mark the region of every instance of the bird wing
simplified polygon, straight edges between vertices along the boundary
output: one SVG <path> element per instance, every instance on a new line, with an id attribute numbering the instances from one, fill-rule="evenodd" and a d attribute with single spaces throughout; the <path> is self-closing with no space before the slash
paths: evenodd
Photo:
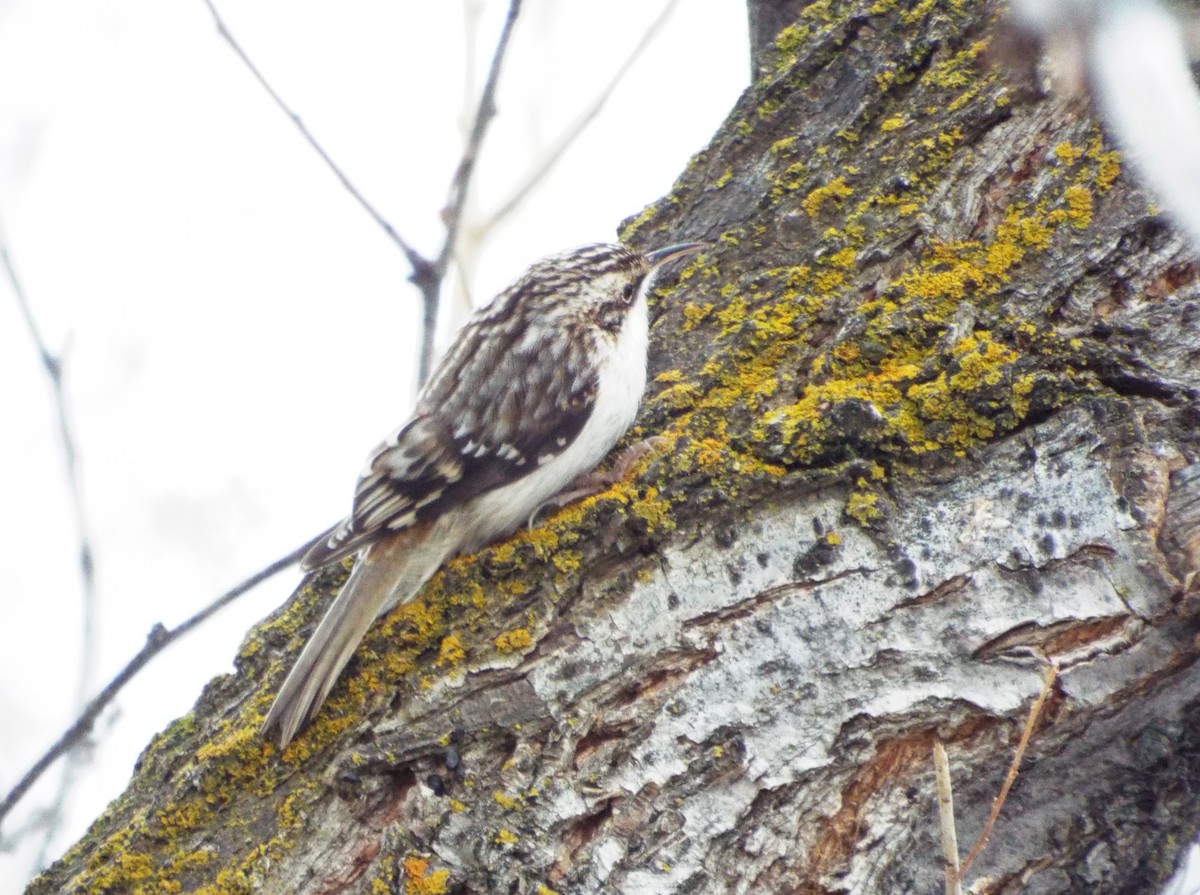
<path id="1" fill-rule="evenodd" d="M 528 321 L 513 313 L 499 323 L 493 313 L 473 319 L 442 361 L 419 399 L 415 416 L 373 451 L 357 484 L 351 515 L 310 549 L 301 563 L 310 570 L 354 553 L 386 535 L 435 518 L 485 492 L 520 479 L 563 452 L 580 433 L 594 406 L 598 383 L 587 335 L 566 325 L 549 333 L 529 333 Z"/>

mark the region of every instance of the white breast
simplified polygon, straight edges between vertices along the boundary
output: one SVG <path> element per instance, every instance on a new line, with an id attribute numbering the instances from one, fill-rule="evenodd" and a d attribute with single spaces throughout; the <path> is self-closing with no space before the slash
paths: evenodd
<path id="1" fill-rule="evenodd" d="M 639 295 L 616 339 L 602 335 L 599 340 L 599 374 L 596 401 L 592 412 L 579 434 L 563 453 L 517 481 L 479 496 L 456 513 L 455 528 L 460 523 L 467 534 L 460 550 L 466 553 L 514 530 L 579 475 L 593 470 L 632 424 L 645 388 L 648 338 L 648 316 L 645 293 Z"/>

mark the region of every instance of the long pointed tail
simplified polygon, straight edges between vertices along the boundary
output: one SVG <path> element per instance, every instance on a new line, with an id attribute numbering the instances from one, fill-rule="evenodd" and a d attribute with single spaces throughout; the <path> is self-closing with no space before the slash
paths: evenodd
<path id="1" fill-rule="evenodd" d="M 371 545 L 361 555 L 352 573 L 305 646 L 286 678 L 262 726 L 262 734 L 277 728 L 281 748 L 285 748 L 295 735 L 316 714 L 361 640 L 377 616 L 392 607 L 411 598 L 436 571 L 447 557 L 448 549 L 431 542 L 429 527 L 402 532 Z"/>

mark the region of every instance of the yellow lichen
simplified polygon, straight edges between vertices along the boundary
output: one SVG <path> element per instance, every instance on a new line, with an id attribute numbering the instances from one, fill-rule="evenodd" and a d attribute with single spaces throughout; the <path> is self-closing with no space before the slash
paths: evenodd
<path id="1" fill-rule="evenodd" d="M 844 178 L 839 176 L 824 186 L 812 190 L 803 201 L 802 206 L 807 214 L 811 217 L 816 217 L 826 203 L 839 204 L 843 199 L 852 195 L 853 191 L 846 183 Z"/>
<path id="2" fill-rule="evenodd" d="M 429 873 L 429 863 L 426 859 L 414 856 L 404 859 L 403 866 L 405 874 L 405 886 L 407 895 L 444 895 L 448 887 L 449 870 L 439 870 Z"/>
<path id="3" fill-rule="evenodd" d="M 1056 157 L 1065 164 L 1070 165 L 1074 164 L 1083 154 L 1084 150 L 1073 145 L 1067 141 L 1063 141 L 1056 145 L 1054 149 L 1054 153 Z"/>
<path id="4" fill-rule="evenodd" d="M 987 49 L 988 41 L 976 41 L 965 49 L 931 66 L 924 78 L 935 87 L 956 89 L 970 86 L 979 82 L 976 72 L 976 60 Z"/>
<path id="5" fill-rule="evenodd" d="M 459 637 L 453 633 L 442 638 L 436 663 L 440 666 L 459 664 L 465 657 L 465 651 Z"/>
<path id="6" fill-rule="evenodd" d="M 494 643 L 498 651 L 502 653 L 510 653 L 528 649 L 532 643 L 532 638 L 528 630 L 519 628 L 501 634 L 495 638 Z"/>
<path id="7" fill-rule="evenodd" d="M 683 332 L 689 331 L 701 322 L 706 317 L 710 314 L 714 306 L 710 303 L 701 305 L 697 305 L 690 302 L 684 306 L 684 321 L 681 328 Z"/>
<path id="8" fill-rule="evenodd" d="M 846 514 L 857 521 L 864 527 L 868 526 L 873 521 L 880 517 L 881 513 L 877 507 L 878 495 L 868 491 L 856 491 L 849 496 L 845 510 Z"/>
<path id="9" fill-rule="evenodd" d="M 812 33 L 809 26 L 798 22 L 781 30 L 775 40 L 775 47 L 779 51 L 780 57 L 776 66 L 777 71 L 783 71 L 794 63 L 804 44 Z"/>
<path id="10" fill-rule="evenodd" d="M 847 270 L 853 267 L 855 263 L 857 254 L 855 249 L 851 247 L 847 247 L 832 255 L 827 259 L 827 263 L 831 266 Z"/>
<path id="11" fill-rule="evenodd" d="M 564 573 L 569 573 L 577 571 L 582 566 L 583 560 L 583 555 L 580 551 L 572 550 L 562 550 L 557 552 L 551 557 L 551 561 L 555 568 Z"/>
<path id="12" fill-rule="evenodd" d="M 532 545 L 538 558 L 545 558 L 560 547 L 561 541 L 558 532 L 546 526 L 542 526 L 537 528 L 525 530 L 518 535 L 518 539 Z"/>
<path id="13" fill-rule="evenodd" d="M 499 806 L 508 811 L 512 811 L 521 807 L 521 802 L 517 799 L 497 790 L 493 794 L 493 798 Z"/>
<path id="14" fill-rule="evenodd" d="M 779 140 L 772 144 L 770 148 L 771 153 L 776 155 L 785 156 L 793 152 L 799 139 L 793 135 Z"/>
<path id="15" fill-rule="evenodd" d="M 1107 192 L 1120 172 L 1120 166 L 1121 154 L 1115 150 L 1105 150 L 1102 138 L 1098 133 L 1090 140 L 1086 156 L 1097 163 L 1097 169 L 1095 179 L 1097 189 L 1102 193 Z"/>
<path id="16" fill-rule="evenodd" d="M 768 119 L 774 116 L 782 107 L 782 103 L 778 100 L 774 98 L 768 98 L 757 108 L 756 113 L 760 119 Z"/>
<path id="17" fill-rule="evenodd" d="M 659 491 L 653 487 L 648 487 L 643 496 L 633 501 L 630 505 L 630 511 L 635 515 L 644 520 L 652 531 L 673 527 L 673 522 L 670 515 L 670 503 L 660 497 Z"/>
<path id="18" fill-rule="evenodd" d="M 1067 188 L 1064 192 L 1064 198 L 1067 204 L 1070 222 L 1077 229 L 1085 229 L 1091 224 L 1093 205 L 1092 194 L 1086 187 L 1079 185 L 1074 185 Z"/>
<path id="19" fill-rule="evenodd" d="M 702 391 L 695 384 L 684 382 L 663 390 L 656 395 L 653 400 L 657 403 L 676 410 L 694 406 L 702 395 Z"/>

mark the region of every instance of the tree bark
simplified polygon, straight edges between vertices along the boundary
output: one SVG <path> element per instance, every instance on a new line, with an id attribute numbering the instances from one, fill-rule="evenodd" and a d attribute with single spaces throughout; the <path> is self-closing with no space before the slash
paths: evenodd
<path id="1" fill-rule="evenodd" d="M 748 26 L 752 78 L 757 79 L 759 75 L 759 60 L 767 55 L 773 47 L 777 35 L 785 28 L 798 20 L 803 9 L 812 3 L 812 0 L 747 0 Z"/>
<path id="2" fill-rule="evenodd" d="M 1197 471 L 1197 269 L 1189 250 L 1124 172 L 1085 101 L 1048 97 L 987 68 L 983 57 L 1000 9 L 993 2 L 829 0 L 780 35 L 763 76 L 666 198 L 624 226 L 623 237 L 642 247 L 704 237 L 716 243 L 657 303 L 650 388 L 635 438 L 662 433 L 670 445 L 633 479 L 473 557 L 452 562 L 421 596 L 374 628 L 315 724 L 280 756 L 256 731 L 283 673 L 344 571 L 312 576 L 290 604 L 248 636 L 234 674 L 213 681 L 193 710 L 149 744 L 129 787 L 74 849 L 31 886 L 31 893 L 102 891 L 509 893 L 939 892 L 943 883 L 931 746 L 947 744 L 963 851 L 979 835 L 1050 660 L 1061 669 L 1014 787 L 969 881 L 990 878 L 986 892 L 1150 892 L 1200 825 L 1200 668 L 1196 665 Z"/>

